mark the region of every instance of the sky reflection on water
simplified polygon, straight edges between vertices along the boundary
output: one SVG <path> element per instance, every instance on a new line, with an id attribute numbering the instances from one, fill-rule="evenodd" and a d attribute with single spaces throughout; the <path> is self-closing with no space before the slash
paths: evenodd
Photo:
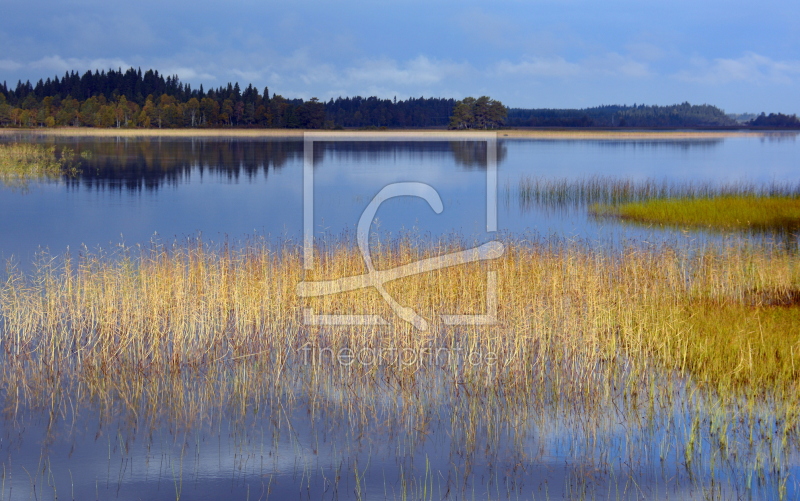
<path id="1" fill-rule="evenodd" d="M 275 240 L 300 240 L 302 233 L 303 190 L 302 177 L 303 142 L 297 138 L 245 139 L 169 139 L 59 138 L 58 142 L 92 152 L 91 159 L 83 161 L 81 177 L 53 183 L 32 183 L 26 190 L 0 187 L 0 212 L 8 216 L 0 219 L 0 252 L 5 259 L 14 256 L 23 263 L 30 262 L 40 245 L 57 254 L 72 249 L 145 244 L 155 237 L 166 242 L 202 234 L 205 240 L 239 240 L 255 235 Z M 676 232 L 649 231 L 591 218 L 583 207 L 554 210 L 521 205 L 515 193 L 520 179 L 526 176 L 573 179 L 603 176 L 635 180 L 662 179 L 719 183 L 743 181 L 757 183 L 796 181 L 798 172 L 798 144 L 792 134 L 779 137 L 632 141 L 590 140 L 502 140 L 498 141 L 499 230 L 513 235 L 536 234 L 604 241 L 674 237 Z M 322 143 L 315 146 L 315 233 L 335 237 L 352 231 L 371 197 L 389 182 L 408 181 L 426 182 L 439 191 L 444 203 L 444 212 L 436 216 L 421 199 L 406 198 L 390 200 L 379 213 L 375 231 L 391 234 L 410 231 L 433 239 L 455 233 L 479 241 L 485 240 L 485 145 L 479 142 L 428 142 Z"/>

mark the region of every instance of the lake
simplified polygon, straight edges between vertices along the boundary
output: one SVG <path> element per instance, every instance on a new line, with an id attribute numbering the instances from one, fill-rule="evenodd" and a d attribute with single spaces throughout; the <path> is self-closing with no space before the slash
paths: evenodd
<path id="1" fill-rule="evenodd" d="M 612 357 L 592 359 L 594 368 L 569 381 L 570 363 L 532 358 L 552 380 L 522 377 L 526 390 L 504 390 L 512 376 L 502 372 L 471 374 L 468 358 L 456 358 L 451 367 L 418 364 L 415 374 L 402 373 L 403 363 L 365 364 L 357 374 L 316 354 L 287 345 L 266 354 L 211 357 L 163 375 L 138 366 L 129 380 L 103 365 L 82 371 L 78 363 L 52 368 L 16 358 L 5 359 L 0 459 L 3 463 L 1 499 L 543 499 L 608 498 L 633 499 L 793 499 L 800 495 L 800 453 L 791 410 L 776 392 L 754 402 L 744 393 L 723 399 L 682 373 L 660 370 L 657 363 L 635 366 L 622 349 Z M 648 139 L 574 139 L 520 138 L 475 139 L 412 137 L 358 139 L 317 135 L 312 143 L 300 137 L 129 137 L 55 136 L 21 133 L 0 136 L 1 142 L 31 142 L 82 151 L 79 175 L 0 188 L 0 258 L 31 274 L 44 249 L 59 267 L 65 256 L 104 255 L 92 266 L 161 248 L 201 245 L 220 253 L 261 244 L 277 255 L 289 248 L 301 259 L 304 239 L 313 236 L 317 254 L 342 246 L 354 248 L 360 217 L 383 187 L 402 182 L 405 196 L 386 199 L 367 222 L 375 246 L 407 239 L 423 249 L 456 240 L 470 247 L 494 240 L 572 245 L 610 256 L 624 248 L 669 245 L 690 254 L 709 245 L 778 240 L 779 249 L 798 235 L 745 235 L 638 226 L 592 216 L 585 198 L 531 202 L 520 193 L 520 182 L 532 178 L 573 182 L 597 180 L 707 185 L 797 186 L 800 181 L 800 142 L 796 133 Z M 461 350 L 459 329 L 429 339 Z M 433 187 L 443 206 L 439 214 L 433 208 L 421 184 Z M 322 327 L 318 340 L 336 336 Z M 79 329 L 69 320 L 66 330 Z"/>
<path id="2" fill-rule="evenodd" d="M 79 178 L 31 186 L 24 190 L 2 189 L 0 211 L 7 216 L 0 221 L 0 251 L 5 259 L 14 256 L 27 263 L 41 246 L 55 253 L 87 247 L 145 244 L 155 237 L 167 241 L 200 235 L 209 240 L 237 239 L 258 235 L 271 239 L 302 239 L 303 223 L 303 141 L 299 138 L 242 139 L 134 138 L 83 138 L 57 137 L 57 141 L 92 153 Z M 622 234 L 641 239 L 648 233 L 591 218 L 584 207 L 556 211 L 533 207 L 521 208 L 515 190 L 523 176 L 577 179 L 604 176 L 637 180 L 688 180 L 716 183 L 743 181 L 762 183 L 787 181 L 798 182 L 798 135 L 791 133 L 759 137 L 665 140 L 498 140 L 498 230 L 518 234 L 534 232 L 586 239 L 618 238 Z M 422 199 L 394 199 L 378 213 L 378 232 L 395 233 L 406 230 L 437 236 L 453 232 L 480 239 L 485 236 L 485 153 L 479 154 L 479 142 L 402 142 L 335 143 L 315 145 L 315 234 L 339 235 L 355 229 L 359 216 L 372 197 L 387 183 L 410 181 L 426 183 L 438 190 L 445 206 L 441 214 L 434 214 Z"/>

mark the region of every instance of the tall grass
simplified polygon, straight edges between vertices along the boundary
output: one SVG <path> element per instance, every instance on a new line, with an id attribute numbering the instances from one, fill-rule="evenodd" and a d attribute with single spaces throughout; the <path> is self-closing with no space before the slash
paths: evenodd
<path id="1" fill-rule="evenodd" d="M 432 328 L 425 333 L 398 319 L 377 292 L 368 290 L 308 299 L 296 296 L 298 282 L 365 273 L 362 255 L 349 242 L 331 242 L 318 250 L 314 270 L 303 272 L 300 248 L 254 240 L 238 247 L 190 242 L 54 258 L 43 256 L 32 273 L 10 269 L 0 292 L 2 320 L 2 379 L 7 413 L 28 406 L 45 410 L 56 420 L 74 405 L 94 405 L 113 413 L 122 409 L 139 428 L 153 426 L 165 417 L 180 427 L 196 426 L 221 415 L 241 420 L 259 408 L 274 412 L 276 427 L 296 407 L 345 425 L 351 437 L 359 437 L 376 422 L 383 429 L 408 431 L 411 443 L 423 443 L 432 422 L 446 421 L 457 455 L 469 464 L 508 442 L 522 455 L 533 428 L 548 447 L 559 447 L 569 435 L 571 449 L 602 458 L 618 451 L 618 422 L 626 424 L 624 458 L 636 463 L 652 456 L 652 446 L 639 442 L 642 433 L 662 436 L 662 458 L 673 450 L 690 471 L 707 472 L 717 459 L 741 472 L 762 460 L 774 466 L 764 476 L 783 483 L 790 473 L 784 466 L 798 446 L 798 379 L 800 375 L 800 270 L 797 256 L 774 247 L 725 247 L 691 251 L 662 246 L 633 246 L 608 254 L 570 241 L 508 241 L 505 255 L 490 263 L 474 263 L 386 283 L 388 293 L 429 320 Z M 461 242 L 445 241 L 430 247 L 402 239 L 372 250 L 378 270 L 461 248 Z M 438 315 L 484 313 L 487 270 L 497 272 L 497 324 L 482 326 L 444 326 Z M 315 326 L 303 324 L 303 307 L 319 313 L 378 314 L 393 323 L 388 326 Z M 345 350 L 425 354 L 442 348 L 450 356 L 406 359 L 389 356 L 374 364 L 357 357 L 345 365 L 335 355 Z"/>
<path id="2" fill-rule="evenodd" d="M 374 289 L 301 300 L 294 289 L 299 281 L 365 273 L 360 252 L 347 245 L 325 247 L 314 271 L 303 273 L 298 249 L 273 247 L 262 241 L 234 249 L 227 246 L 209 247 L 201 242 L 126 251 L 114 256 L 86 253 L 79 258 L 43 259 L 28 276 L 11 268 L 0 295 L 4 334 L 1 346 L 12 359 L 27 359 L 55 367 L 146 367 L 151 371 L 169 371 L 182 366 L 198 366 L 214 361 L 296 350 L 305 345 L 357 348 L 392 343 L 399 347 L 419 348 L 423 343 L 469 343 L 494 349 L 508 371 L 524 367 L 528 360 L 518 354 L 535 344 L 543 361 L 554 346 L 561 346 L 573 356 L 593 361 L 619 356 L 660 359 L 668 370 L 693 367 L 695 351 L 723 332 L 703 330 L 694 324 L 697 314 L 712 315 L 720 330 L 740 328 L 740 311 L 763 320 L 777 309 L 795 310 L 800 281 L 796 256 L 779 250 L 728 248 L 691 253 L 667 247 L 626 249 L 617 255 L 572 244 L 542 241 L 510 244 L 506 254 L 491 264 L 498 274 L 498 324 L 488 327 L 445 328 L 439 314 L 481 313 L 485 307 L 486 265 L 475 264 L 404 278 L 386 285 L 401 304 L 411 305 L 435 327 L 427 334 L 396 318 Z M 771 332 L 762 322 L 760 336 L 731 347 L 730 354 L 703 353 L 720 359 L 720 365 L 737 365 L 757 343 L 765 343 L 763 352 L 776 354 L 737 374 L 702 372 L 709 381 L 794 383 L 800 367 L 790 370 L 796 334 L 782 330 L 794 321 L 791 314 Z M 318 312 L 380 315 L 395 322 L 392 327 L 304 326 L 302 312 L 307 306 Z M 445 242 L 423 251 L 408 241 L 376 250 L 376 266 L 396 266 L 459 247 Z"/>
<path id="3" fill-rule="evenodd" d="M 547 207 L 581 207 L 596 204 L 603 206 L 615 205 L 659 199 L 703 199 L 717 197 L 780 197 L 795 198 L 800 197 L 800 183 L 781 182 L 761 183 L 742 181 L 738 182 L 720 183 L 708 181 L 686 181 L 647 179 L 639 181 L 608 176 L 593 176 L 577 179 L 524 176 L 519 179 L 516 191 L 520 205 L 524 208 L 539 205 Z M 512 196 L 512 189 L 510 185 L 506 188 L 507 195 Z"/>
<path id="4" fill-rule="evenodd" d="M 55 146 L 49 146 L 26 143 L 12 143 L 8 144 L 0 144 L 0 184 L 15 187 L 25 186 L 32 180 L 48 180 L 58 179 L 64 175 L 76 175 L 79 171 L 76 162 L 77 155 L 72 149 L 64 147 L 57 150 Z"/>

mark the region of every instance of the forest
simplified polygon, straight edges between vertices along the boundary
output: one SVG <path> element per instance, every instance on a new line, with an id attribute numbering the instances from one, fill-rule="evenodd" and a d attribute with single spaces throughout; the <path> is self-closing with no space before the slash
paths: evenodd
<path id="1" fill-rule="evenodd" d="M 776 128 L 800 128 L 800 119 L 795 115 L 787 115 L 780 113 L 771 113 L 768 115 L 762 113 L 748 123 L 753 127 Z"/>
<path id="2" fill-rule="evenodd" d="M 670 106 L 657 106 L 637 105 L 629 106 L 611 105 L 582 109 L 510 109 L 506 123 L 510 126 L 547 127 L 734 127 L 740 125 L 717 107 L 709 105 L 693 105 L 686 102 Z"/>
<path id="3" fill-rule="evenodd" d="M 510 108 L 486 96 L 463 99 L 422 97 L 403 100 L 368 97 L 339 97 L 325 102 L 315 98 L 307 100 L 284 97 L 265 88 L 260 90 L 250 85 L 243 89 L 237 83 L 206 90 L 182 83 L 176 75 L 166 76 L 157 71 L 129 68 L 128 70 L 88 71 L 82 75 L 74 71 L 53 79 L 39 80 L 36 84 L 19 82 L 12 88 L 4 81 L 0 87 L 0 127 L 83 127 L 167 128 L 206 127 L 335 129 L 340 128 L 454 128 L 545 127 L 570 128 L 649 127 L 654 128 L 711 127 L 800 128 L 800 122 L 795 115 L 763 114 L 742 125 L 715 106 L 684 103 L 668 106 L 632 105 L 607 105 L 582 109 L 532 109 Z"/>
<path id="4" fill-rule="evenodd" d="M 13 90 L 4 82 L 0 88 L 0 125 L 15 127 L 43 127 L 66 126 L 165 128 L 188 127 L 330 128 L 341 127 L 442 127 L 448 124 L 456 100 L 423 97 L 404 100 L 352 97 L 332 99 L 326 103 L 314 98 L 308 100 L 285 98 L 264 88 L 263 92 L 249 84 L 244 90 L 236 83 L 214 89 L 194 88 L 181 82 L 177 76 L 164 76 L 153 70 L 144 72 L 131 68 L 126 71 L 118 70 L 87 72 L 82 75 L 72 71 L 59 78 L 40 80 L 35 84 L 19 82 Z"/>

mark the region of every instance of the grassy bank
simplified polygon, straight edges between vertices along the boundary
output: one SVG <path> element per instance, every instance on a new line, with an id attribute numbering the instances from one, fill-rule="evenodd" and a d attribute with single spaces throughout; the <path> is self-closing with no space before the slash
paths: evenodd
<path id="1" fill-rule="evenodd" d="M 800 197 L 749 195 L 727 195 L 704 198 L 678 198 L 658 199 L 626 203 L 616 206 L 597 206 L 592 209 L 598 215 L 618 217 L 628 221 L 646 224 L 658 224 L 676 226 L 698 227 L 727 230 L 786 231 L 793 231 L 800 228 Z"/>

